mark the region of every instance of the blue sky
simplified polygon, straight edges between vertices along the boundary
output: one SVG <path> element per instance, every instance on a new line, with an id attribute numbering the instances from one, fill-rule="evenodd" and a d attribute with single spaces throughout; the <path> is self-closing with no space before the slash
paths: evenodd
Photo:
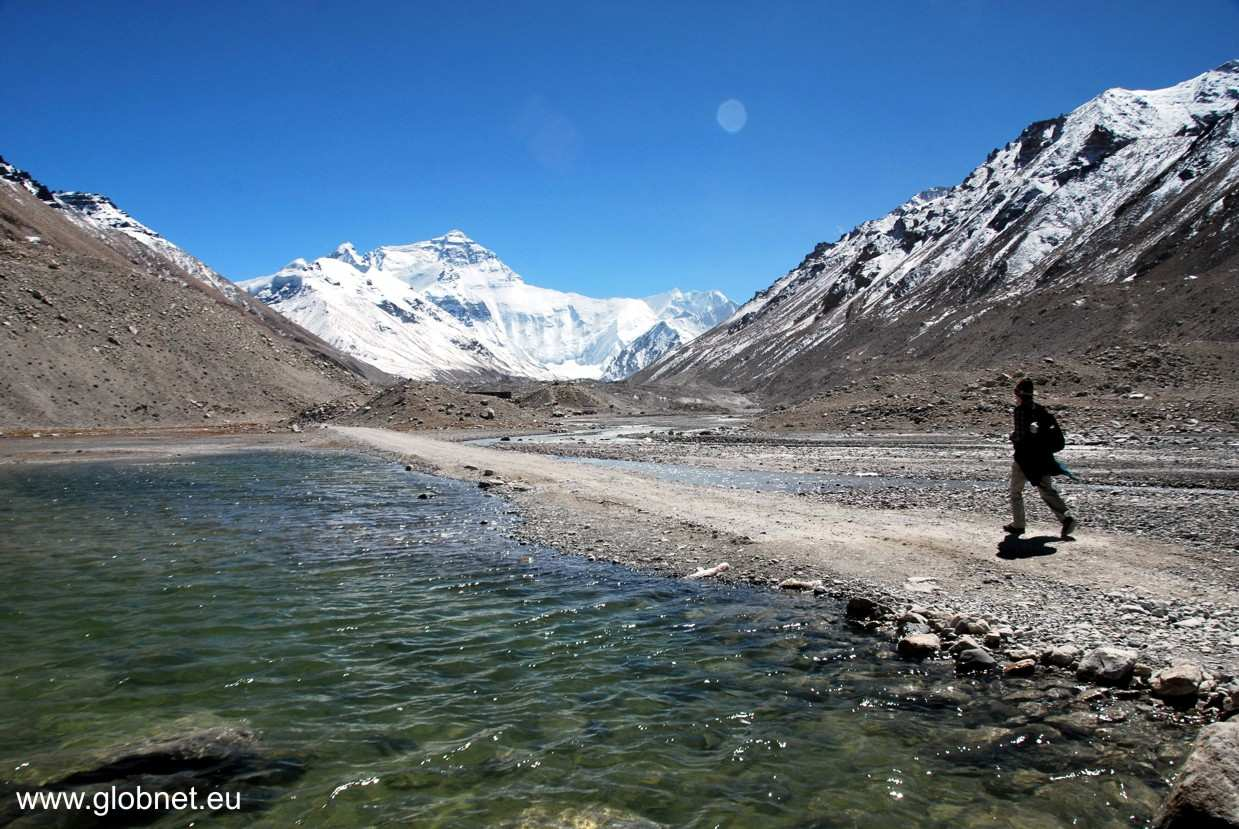
<path id="1" fill-rule="evenodd" d="M 265 274 L 297 256 L 319 256 L 347 238 L 360 248 L 425 239 L 459 226 L 536 284 L 597 295 L 643 295 L 671 287 L 720 288 L 742 301 L 793 266 L 815 244 L 883 214 L 922 188 L 954 183 L 1031 121 L 1068 111 L 1108 86 L 1152 88 L 1173 84 L 1239 55 L 1239 1 L 1057 3 L 969 2 L 493 2 L 78 2 L 0 0 L 2 106 L 0 154 L 56 189 L 96 190 L 233 279 Z M 723 130 L 716 117 L 721 103 L 741 101 L 748 119 L 738 133 Z"/>

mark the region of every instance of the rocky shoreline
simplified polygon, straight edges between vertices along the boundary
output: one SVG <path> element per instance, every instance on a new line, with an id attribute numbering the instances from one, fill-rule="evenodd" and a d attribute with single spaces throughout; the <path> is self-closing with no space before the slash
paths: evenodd
<path id="1" fill-rule="evenodd" d="M 1021 677 L 1043 676 L 1090 685 L 1099 691 L 1091 700 L 1151 698 L 1164 704 L 1164 709 L 1149 708 L 1150 716 L 1196 725 L 1233 716 L 1239 709 L 1239 682 L 1231 672 L 1212 672 L 1194 662 L 1175 660 L 1159 665 L 1145 661 L 1137 651 L 1122 646 L 1123 642 L 1100 644 L 1105 638 L 1094 633 L 1084 645 L 1062 630 L 1048 642 L 1038 628 L 1012 624 L 995 614 L 973 610 L 961 612 L 941 605 L 918 604 L 875 585 L 854 579 L 814 578 L 802 571 L 783 577 L 738 574 L 729 562 L 720 561 L 710 568 L 708 558 L 694 559 L 710 570 L 725 562 L 729 566 L 706 577 L 732 583 L 745 583 L 762 588 L 812 592 L 844 604 L 846 619 L 895 644 L 896 653 L 913 661 L 942 660 L 953 664 L 958 675 Z M 630 539 L 590 537 L 591 525 L 568 531 L 557 519 L 530 504 L 537 497 L 520 484 L 504 494 L 517 505 L 524 522 L 516 534 L 523 540 L 634 569 L 674 577 L 693 576 L 662 555 L 628 557 L 635 549 L 621 550 Z M 660 543 L 683 542 L 682 528 L 663 527 Z M 743 550 L 744 538 L 714 539 Z M 491 492 L 501 491 L 507 484 L 494 485 L 479 480 Z"/>
<path id="2" fill-rule="evenodd" d="M 1111 636 L 1087 622 L 1048 627 L 1032 618 L 1012 619 L 976 603 L 963 609 L 930 600 L 938 591 L 933 579 L 906 585 L 914 591 L 926 590 L 921 603 L 865 580 L 819 576 L 773 559 L 740 569 L 725 560 L 740 558 L 753 539 L 711 531 L 689 524 L 675 526 L 648 520 L 649 516 L 628 516 L 618 525 L 600 526 L 581 522 L 579 516 L 547 507 L 530 483 L 509 479 L 492 469 L 465 464 L 451 476 L 477 480 L 478 487 L 509 500 L 523 520 L 515 535 L 521 540 L 629 568 L 673 577 L 708 578 L 774 589 L 811 592 L 845 604 L 844 618 L 893 644 L 897 655 L 914 662 L 942 662 L 952 666 L 956 675 L 1068 682 L 1081 689 L 1080 699 L 1099 709 L 1117 701 L 1140 700 L 1140 710 L 1148 719 L 1197 726 L 1229 718 L 1239 712 L 1239 681 L 1231 671 L 1174 656 L 1175 647 L 1142 652 L 1130 646 L 1131 636 Z M 1159 619 L 1195 620 L 1201 617 L 1177 617 L 1198 608 L 1120 593 L 1104 597 L 1124 614 Z M 407 456 L 400 459 L 408 468 L 443 475 L 444 470 Z M 1094 618 L 1076 606 L 1074 620 Z M 1019 588 L 1010 578 L 1002 580 L 1007 588 Z M 1196 630 L 1194 622 L 1182 630 Z M 675 555 L 658 552 L 674 549 Z"/>

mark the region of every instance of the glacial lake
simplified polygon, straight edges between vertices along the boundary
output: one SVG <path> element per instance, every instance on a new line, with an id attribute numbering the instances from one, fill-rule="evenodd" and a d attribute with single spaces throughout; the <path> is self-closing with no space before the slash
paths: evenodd
<path id="1" fill-rule="evenodd" d="M 956 679 L 946 663 L 913 664 L 894 658 L 890 643 L 848 625 L 835 601 L 647 576 L 512 540 L 517 520 L 504 502 L 464 483 L 429 477 L 359 454 L 263 452 L 148 463 L 88 463 L 0 467 L 0 792 L 6 796 L 85 770 L 132 747 L 205 728 L 242 727 L 259 735 L 258 754 L 234 779 L 209 787 L 241 793 L 244 812 L 167 814 L 152 825 L 508 827 L 1116 827 L 1147 825 L 1192 735 L 1133 716 L 1094 731 L 1028 708 L 1076 692 L 1065 680 L 1048 689 L 1023 681 Z M 14 826 L 81 825 L 41 816 L 19 818 Z"/>

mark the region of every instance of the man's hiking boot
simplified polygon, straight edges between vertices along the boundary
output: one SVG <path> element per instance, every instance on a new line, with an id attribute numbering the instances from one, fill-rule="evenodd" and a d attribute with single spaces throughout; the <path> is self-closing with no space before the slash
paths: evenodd
<path id="1" fill-rule="evenodd" d="M 1077 526 L 1077 520 L 1069 516 L 1063 520 L 1060 538 L 1063 540 L 1073 540 L 1073 533 Z"/>
<path id="2" fill-rule="evenodd" d="M 1008 524 L 1003 527 L 1003 530 L 1009 535 L 1018 536 L 1023 535 L 1025 531 L 1025 527 L 1018 527 L 1012 524 Z"/>

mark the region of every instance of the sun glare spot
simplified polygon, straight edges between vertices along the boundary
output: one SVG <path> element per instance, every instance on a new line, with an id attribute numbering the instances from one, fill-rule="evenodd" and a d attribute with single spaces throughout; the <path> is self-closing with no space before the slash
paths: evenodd
<path id="1" fill-rule="evenodd" d="M 738 99 L 729 99 L 720 104 L 717 111 L 717 120 L 722 129 L 729 133 L 734 134 L 743 129 L 747 121 L 747 112 L 745 106 Z"/>

